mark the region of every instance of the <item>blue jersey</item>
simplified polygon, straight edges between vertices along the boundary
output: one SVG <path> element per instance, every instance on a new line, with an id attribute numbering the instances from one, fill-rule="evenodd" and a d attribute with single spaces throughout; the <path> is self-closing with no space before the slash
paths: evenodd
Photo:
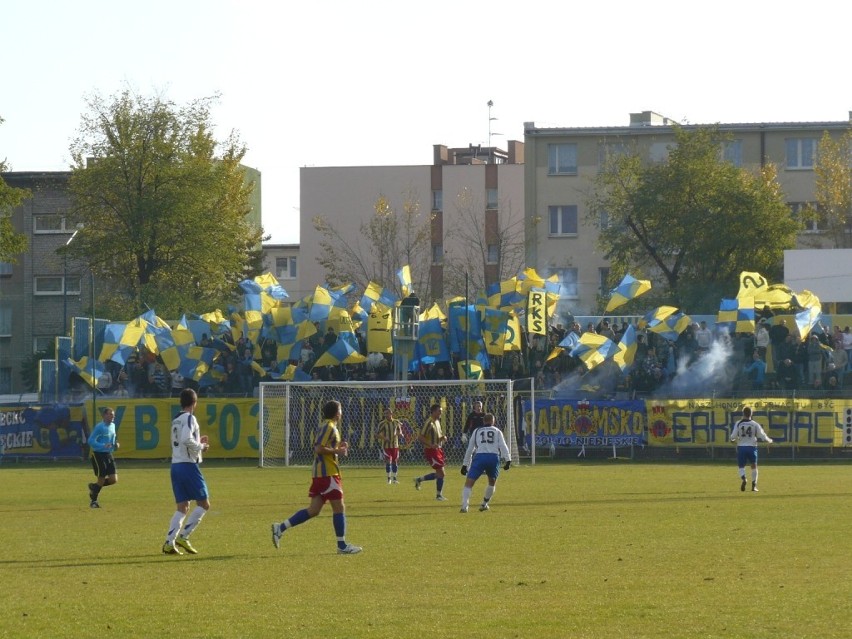
<path id="1" fill-rule="evenodd" d="M 87 442 L 90 448 L 94 452 L 113 452 L 116 439 L 116 434 L 114 421 L 106 424 L 101 420 L 95 427 L 89 436 Z"/>

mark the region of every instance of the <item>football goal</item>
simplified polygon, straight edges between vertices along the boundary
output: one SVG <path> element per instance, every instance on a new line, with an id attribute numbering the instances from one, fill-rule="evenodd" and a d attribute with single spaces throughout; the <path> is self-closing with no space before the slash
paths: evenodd
<path id="1" fill-rule="evenodd" d="M 327 401 L 336 400 L 342 404 L 341 437 L 350 443 L 347 465 L 383 466 L 381 446 L 376 438 L 376 430 L 387 406 L 393 410 L 394 418 L 402 422 L 404 437 L 400 444 L 402 460 L 422 461 L 422 449 L 415 436 L 426 422 L 433 404 L 439 404 L 443 409 L 441 423 L 448 440 L 444 448 L 447 464 L 460 464 L 466 449 L 461 437 L 465 422 L 476 400 L 482 401 L 484 412 L 495 414 L 495 423 L 503 432 L 514 462 L 518 462 L 512 380 L 443 380 L 439 383 L 427 381 L 347 382 L 266 382 L 260 384 L 259 407 L 259 462 L 262 467 L 308 465 L 313 462 L 313 448 L 322 408 Z"/>

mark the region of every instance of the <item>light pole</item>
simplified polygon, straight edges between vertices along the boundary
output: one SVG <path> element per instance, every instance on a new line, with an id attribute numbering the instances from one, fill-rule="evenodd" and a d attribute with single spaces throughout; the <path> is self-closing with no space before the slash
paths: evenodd
<path id="1" fill-rule="evenodd" d="M 65 245 L 66 249 L 64 253 L 63 287 L 63 336 L 68 336 L 67 317 L 67 288 L 68 290 L 67 281 L 68 274 L 67 263 L 68 259 L 67 257 L 67 248 L 75 238 L 79 231 L 78 227 L 67 241 Z"/>

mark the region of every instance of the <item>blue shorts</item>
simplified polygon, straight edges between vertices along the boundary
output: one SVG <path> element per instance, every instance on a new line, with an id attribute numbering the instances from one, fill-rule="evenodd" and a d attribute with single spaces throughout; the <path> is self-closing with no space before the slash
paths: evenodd
<path id="1" fill-rule="evenodd" d="M 757 446 L 737 446 L 737 459 L 738 467 L 743 468 L 748 464 L 752 464 L 756 465 L 758 460 Z"/>
<path id="2" fill-rule="evenodd" d="M 475 481 L 483 474 L 486 474 L 489 479 L 496 481 L 499 474 L 499 455 L 492 453 L 485 453 L 481 454 L 475 454 L 472 460 L 470 468 L 466 477 Z"/>
<path id="3" fill-rule="evenodd" d="M 184 463 L 172 463 L 171 468 L 171 477 L 173 492 L 177 503 L 195 500 L 196 501 L 208 499 L 208 490 L 205 481 L 198 464 L 188 462 Z"/>

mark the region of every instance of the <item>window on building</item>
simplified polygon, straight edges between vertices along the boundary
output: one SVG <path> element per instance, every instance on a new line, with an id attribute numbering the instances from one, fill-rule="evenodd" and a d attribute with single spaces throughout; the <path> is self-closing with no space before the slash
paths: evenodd
<path id="1" fill-rule="evenodd" d="M 549 144 L 548 147 L 549 160 L 548 175 L 577 175 L 577 144 Z"/>
<path id="2" fill-rule="evenodd" d="M 66 282 L 64 276 L 36 276 L 34 279 L 34 294 L 39 295 L 77 295 L 81 294 L 81 277 L 77 275 L 69 275 Z"/>
<path id="3" fill-rule="evenodd" d="M 284 279 L 296 279 L 297 275 L 297 257 L 293 256 L 283 257 L 276 258 L 276 276 L 279 280 Z"/>
<path id="4" fill-rule="evenodd" d="M 553 273 L 557 274 L 558 276 L 561 287 L 561 296 L 564 298 L 579 298 L 578 285 L 578 268 L 561 268 L 559 269 L 553 269 Z"/>
<path id="5" fill-rule="evenodd" d="M 37 215 L 33 217 L 34 233 L 67 233 L 65 216 L 57 214 L 51 215 Z"/>
<path id="6" fill-rule="evenodd" d="M 487 188 L 486 191 L 486 209 L 498 209 L 498 189 L 494 188 Z"/>
<path id="7" fill-rule="evenodd" d="M 576 205 L 567 205 L 563 206 L 549 206 L 549 235 L 553 236 L 566 235 L 577 235 L 578 231 L 578 209 Z"/>
<path id="8" fill-rule="evenodd" d="M 728 162 L 737 167 L 742 167 L 742 140 L 737 139 L 735 140 L 729 140 L 722 143 L 721 157 L 723 161 Z"/>
<path id="9" fill-rule="evenodd" d="M 669 142 L 655 142 L 651 144 L 649 151 L 649 161 L 656 163 L 660 163 L 665 162 L 668 158 L 670 151 L 674 144 Z"/>
<path id="10" fill-rule="evenodd" d="M 788 138 L 786 141 L 786 168 L 794 170 L 801 169 L 813 169 L 816 157 L 818 140 L 815 138 Z"/>
<path id="11" fill-rule="evenodd" d="M 499 244 L 488 244 L 487 247 L 487 256 L 486 256 L 488 264 L 497 264 L 499 261 L 500 252 L 499 248 Z"/>
<path id="12" fill-rule="evenodd" d="M 0 262 L 0 277 L 10 277 L 13 273 L 13 265 L 10 263 Z"/>
<path id="13" fill-rule="evenodd" d="M 788 205 L 794 218 L 802 222 L 804 233 L 817 233 L 828 229 L 828 225 L 825 220 L 825 216 L 818 212 L 818 205 L 815 203 L 799 202 L 790 202 Z M 813 211 L 817 211 L 816 215 Z"/>
<path id="14" fill-rule="evenodd" d="M 629 148 L 627 144 L 623 142 L 618 142 L 614 143 L 601 143 L 598 147 L 598 160 L 599 170 L 602 170 L 614 158 L 625 155 L 629 152 Z"/>
<path id="15" fill-rule="evenodd" d="M 9 367 L 0 367 L 0 394 L 11 394 L 12 369 Z"/>
<path id="16" fill-rule="evenodd" d="M 443 263 L 443 243 L 433 243 L 432 246 L 432 264 L 438 265 Z"/>
<path id="17" fill-rule="evenodd" d="M 610 271 L 610 267 L 599 267 L 599 290 L 602 295 L 607 295 L 611 292 L 611 288 L 608 283 Z"/>
<path id="18" fill-rule="evenodd" d="M 605 229 L 608 228 L 610 223 L 608 211 L 602 209 L 599 213 L 599 224 L 601 229 Z"/>
<path id="19" fill-rule="evenodd" d="M 432 190 L 432 211 L 443 211 L 443 203 L 442 190 Z"/>
<path id="20" fill-rule="evenodd" d="M 39 352 L 49 352 L 49 350 L 55 343 L 55 336 L 34 336 L 33 345 L 34 353 Z"/>
<path id="21" fill-rule="evenodd" d="M 81 277 L 79 276 L 69 275 L 65 280 L 65 295 L 79 295 L 81 292 Z"/>
<path id="22" fill-rule="evenodd" d="M 12 306 L 7 302 L 0 302 L 0 337 L 11 337 L 12 333 Z"/>

